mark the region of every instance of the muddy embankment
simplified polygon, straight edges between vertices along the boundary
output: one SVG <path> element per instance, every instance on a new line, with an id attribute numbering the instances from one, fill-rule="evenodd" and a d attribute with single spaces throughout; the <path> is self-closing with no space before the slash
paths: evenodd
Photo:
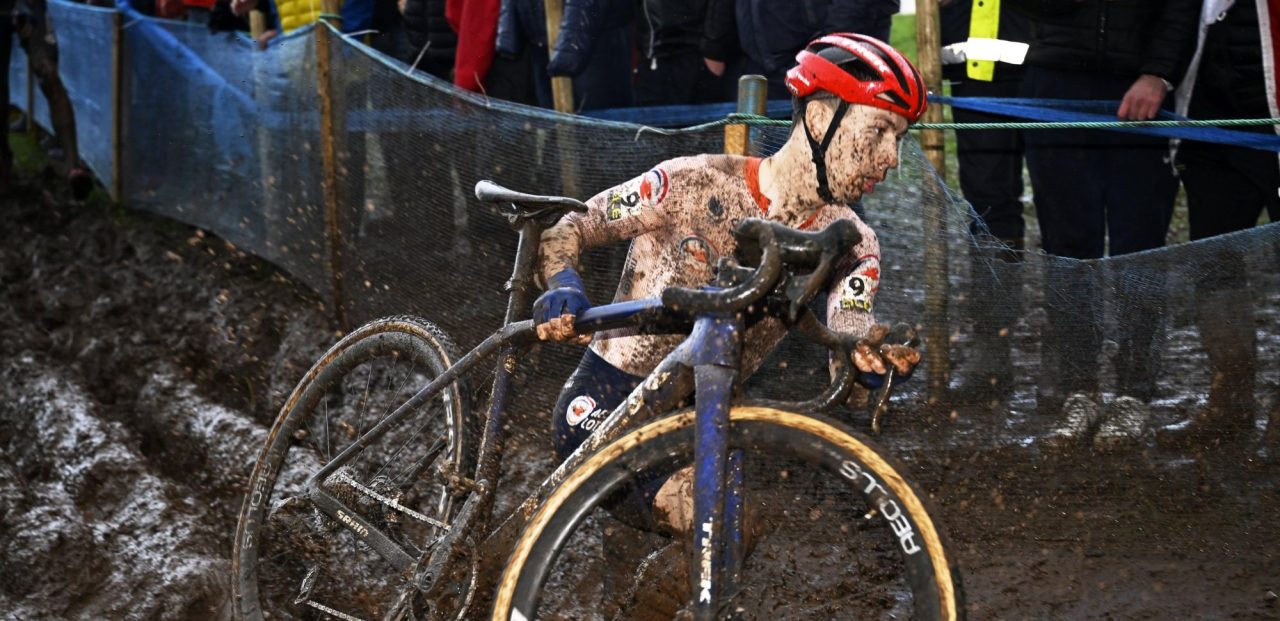
<path id="1" fill-rule="evenodd" d="M 0 253 L 0 619 L 228 619 L 230 542 L 246 477 L 281 398 L 337 335 L 318 299 L 273 268 L 214 237 L 143 213 L 66 206 L 47 193 L 28 191 L 1 200 Z M 941 453 L 907 449 L 904 454 L 938 504 L 961 557 L 973 618 L 1164 619 L 1280 619 L 1275 593 L 1280 587 L 1277 468 L 1249 450 L 1197 460 L 1141 449 L 1118 455 L 1051 455 L 1016 447 L 976 452 L 958 447 Z M 542 460 L 529 473 L 545 467 L 546 450 L 527 450 Z"/>

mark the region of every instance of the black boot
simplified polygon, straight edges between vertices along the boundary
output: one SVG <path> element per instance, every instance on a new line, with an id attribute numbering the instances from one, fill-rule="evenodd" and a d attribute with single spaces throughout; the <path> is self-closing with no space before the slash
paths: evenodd
<path id="1" fill-rule="evenodd" d="M 1208 405 L 1187 420 L 1162 429 L 1157 437 L 1161 445 L 1185 448 L 1209 448 L 1242 440 L 1253 427 L 1258 407 L 1254 394 L 1256 370 L 1256 339 L 1251 295 L 1247 289 L 1228 289 L 1207 294 L 1199 306 L 1197 321 L 1203 344 L 1208 353 L 1211 377 Z"/>
<path id="2" fill-rule="evenodd" d="M 1006 400 L 1012 395 L 1015 376 L 1011 353 L 1012 332 L 1021 313 L 1022 261 L 1020 253 L 1024 247 L 1021 240 L 1000 240 L 986 236 L 971 248 L 971 286 L 969 307 L 973 322 L 973 335 L 964 361 L 956 371 L 957 382 L 952 391 L 952 398 L 956 403 L 994 405 Z"/>

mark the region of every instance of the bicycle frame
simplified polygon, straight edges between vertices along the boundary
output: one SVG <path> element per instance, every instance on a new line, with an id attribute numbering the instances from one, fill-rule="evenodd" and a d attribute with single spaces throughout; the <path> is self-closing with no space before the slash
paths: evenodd
<path id="1" fill-rule="evenodd" d="M 509 297 L 504 325 L 337 455 L 307 482 L 309 496 L 318 508 L 372 548 L 402 573 L 412 572 L 415 586 L 429 594 L 453 581 L 440 579 L 455 572 L 466 547 L 458 544 L 481 532 L 483 543 L 467 564 L 477 581 L 490 579 L 483 562 L 500 562 L 529 517 L 546 496 L 594 451 L 619 437 L 632 421 L 671 411 L 692 393 L 695 398 L 694 539 L 691 575 L 694 619 L 714 619 L 721 596 L 733 592 L 739 578 L 743 552 L 742 472 L 740 451 L 728 450 L 728 408 L 740 376 L 742 341 L 748 323 L 743 313 L 707 312 L 694 317 L 689 335 L 595 430 L 497 529 L 488 529 L 503 447 L 503 436 L 511 378 L 519 352 L 539 342 L 531 319 L 519 321 L 530 305 L 534 259 L 544 225 L 540 220 L 512 218 L 521 233 L 512 277 L 507 286 Z M 406 550 L 323 489 L 322 482 L 442 390 L 496 351 L 498 358 L 474 479 L 452 476 L 451 483 L 472 491 L 451 526 L 439 525 L 444 534 L 425 550 Z M 659 299 L 649 299 L 598 306 L 585 312 L 575 322 L 579 334 L 625 327 L 689 325 L 689 318 L 669 311 Z M 846 369 L 821 397 L 803 405 L 819 408 L 844 399 L 853 384 L 853 374 Z M 811 321 L 794 325 L 810 339 L 834 347 L 839 345 L 825 328 L 816 328 Z"/>

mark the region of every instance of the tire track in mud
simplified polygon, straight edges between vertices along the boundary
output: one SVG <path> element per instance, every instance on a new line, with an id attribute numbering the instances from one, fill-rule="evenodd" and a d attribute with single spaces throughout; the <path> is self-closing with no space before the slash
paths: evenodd
<path id="1" fill-rule="evenodd" d="M 212 619 L 230 618 L 225 606 L 230 564 L 221 552 L 225 538 L 219 526 L 200 520 L 202 500 L 152 471 L 132 432 L 121 424 L 103 421 L 97 405 L 82 387 L 28 354 L 6 364 L 0 376 L 4 398 L 9 404 L 0 420 L 6 445 L 4 468 L 0 475 L 4 506 L 3 538 L 5 542 L 4 605 L 13 618 Z"/>

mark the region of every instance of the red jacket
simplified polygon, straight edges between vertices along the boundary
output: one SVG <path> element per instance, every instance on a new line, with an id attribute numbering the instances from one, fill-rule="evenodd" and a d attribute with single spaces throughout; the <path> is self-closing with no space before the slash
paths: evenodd
<path id="1" fill-rule="evenodd" d="M 498 19 L 501 0 L 446 0 L 446 19 L 459 37 L 455 61 L 455 72 L 454 83 L 463 89 L 480 92 L 482 82 L 493 62 Z"/>

